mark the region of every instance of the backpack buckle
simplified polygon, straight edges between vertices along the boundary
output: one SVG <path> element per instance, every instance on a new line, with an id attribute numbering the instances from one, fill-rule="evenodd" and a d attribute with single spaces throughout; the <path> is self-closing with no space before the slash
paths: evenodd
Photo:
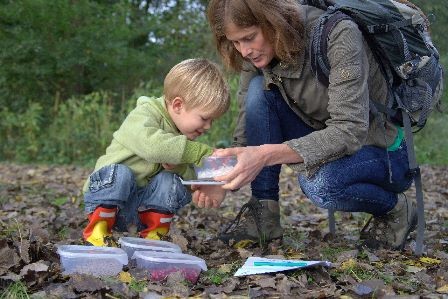
<path id="1" fill-rule="evenodd" d="M 416 176 L 416 175 L 420 174 L 420 167 L 416 167 L 411 169 L 411 168 L 407 171 L 406 176 L 409 178 L 415 178 Z"/>
<path id="2" fill-rule="evenodd" d="M 379 33 L 385 33 L 389 31 L 391 26 L 388 24 L 380 24 L 376 25 L 371 25 L 367 26 L 367 29 L 370 34 Z"/>

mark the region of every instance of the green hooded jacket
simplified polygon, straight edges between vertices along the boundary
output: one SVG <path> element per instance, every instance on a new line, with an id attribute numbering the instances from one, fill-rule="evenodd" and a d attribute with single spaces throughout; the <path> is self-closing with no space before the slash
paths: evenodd
<path id="1" fill-rule="evenodd" d="M 174 164 L 178 166 L 171 171 L 177 173 L 186 180 L 195 178 L 195 174 L 192 165 L 200 165 L 202 158 L 212 154 L 213 149 L 209 146 L 205 144 L 188 140 L 186 136 L 181 134 L 169 116 L 163 97 L 159 98 L 151 98 L 143 96 L 138 99 L 136 107 L 130 112 L 118 130 L 114 132 L 112 141 L 106 150 L 106 153 L 97 160 L 94 172 L 105 166 L 113 164 L 123 164 L 129 167 L 133 172 L 137 181 L 137 185 L 141 187 L 147 185 L 154 176 L 163 170 L 162 163 Z M 83 191 L 87 192 L 89 183 L 89 178 L 84 185 Z"/>

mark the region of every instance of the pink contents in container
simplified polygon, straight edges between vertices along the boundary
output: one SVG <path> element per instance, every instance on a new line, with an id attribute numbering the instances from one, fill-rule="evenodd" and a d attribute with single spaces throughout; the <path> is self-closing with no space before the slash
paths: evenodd
<path id="1" fill-rule="evenodd" d="M 207 267 L 204 260 L 195 256 L 181 253 L 146 251 L 136 251 L 132 258 L 136 260 L 137 268 L 147 269 L 151 280 L 158 281 L 165 280 L 169 274 L 176 272 L 180 272 L 184 278 L 192 283 L 196 283 L 202 270 L 206 271 Z"/>

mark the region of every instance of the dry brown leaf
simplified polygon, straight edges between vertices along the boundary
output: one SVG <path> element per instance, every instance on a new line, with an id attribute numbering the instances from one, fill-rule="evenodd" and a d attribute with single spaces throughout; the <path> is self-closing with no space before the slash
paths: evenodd
<path id="1" fill-rule="evenodd" d="M 6 273 L 7 270 L 12 267 L 17 265 L 20 259 L 16 252 L 13 248 L 9 248 L 8 244 L 7 244 L 6 240 L 0 240 L 0 275 Z"/>
<path id="2" fill-rule="evenodd" d="M 242 248 L 238 248 L 237 250 L 241 258 L 245 260 L 246 259 L 249 257 L 253 256 L 253 252 L 250 251 L 246 249 Z"/>
<path id="3" fill-rule="evenodd" d="M 291 282 L 286 276 L 277 283 L 277 291 L 281 293 L 282 294 L 290 294 L 291 292 L 291 288 L 296 284 L 292 282 Z"/>
<path id="4" fill-rule="evenodd" d="M 107 289 L 107 287 L 101 279 L 88 275 L 79 275 L 75 274 L 70 277 L 68 284 L 72 286 L 75 291 L 80 292 L 93 292 L 98 291 L 103 289 Z"/>
<path id="5" fill-rule="evenodd" d="M 444 294 L 448 294 L 448 284 L 447 284 L 445 285 L 444 285 L 436 289 L 438 290 L 435 290 L 439 293 Z"/>
<path id="6" fill-rule="evenodd" d="M 412 273 L 417 273 L 426 269 L 427 268 L 422 267 L 412 266 L 407 266 L 406 269 L 407 272 Z"/>
<path id="7" fill-rule="evenodd" d="M 358 255 L 359 251 L 357 250 L 348 250 L 350 251 L 345 251 L 340 253 L 337 258 L 336 262 L 341 263 L 348 260 L 353 259 Z"/>
<path id="8" fill-rule="evenodd" d="M 42 261 L 38 261 L 38 262 L 26 265 L 21 269 L 20 274 L 22 277 L 28 273 L 28 271 L 39 272 L 44 272 L 48 271 L 49 266 Z"/>
<path id="9" fill-rule="evenodd" d="M 219 265 L 218 272 L 223 273 L 228 273 L 232 272 L 233 268 L 233 265 L 231 264 L 222 264 L 220 267 Z"/>
<path id="10" fill-rule="evenodd" d="M 370 296 L 374 297 L 374 293 L 376 293 L 381 290 L 385 287 L 385 284 L 383 280 L 377 279 L 373 279 L 375 280 L 367 280 L 357 284 L 353 286 L 353 290 L 357 295 L 362 296 Z"/>
<path id="11" fill-rule="evenodd" d="M 188 240 L 183 236 L 179 234 L 173 234 L 175 235 L 170 235 L 171 239 L 171 242 L 178 245 L 182 250 L 182 251 L 186 251 L 188 248 Z"/>
<path id="12" fill-rule="evenodd" d="M 276 281 L 274 277 L 266 277 L 268 278 L 264 278 L 257 280 L 255 280 L 254 283 L 255 283 L 261 287 L 264 288 L 276 288 Z"/>

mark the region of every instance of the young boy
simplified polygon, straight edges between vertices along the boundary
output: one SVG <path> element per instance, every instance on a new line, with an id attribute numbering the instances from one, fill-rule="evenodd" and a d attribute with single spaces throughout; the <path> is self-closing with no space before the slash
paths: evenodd
<path id="1" fill-rule="evenodd" d="M 192 179 L 195 175 L 191 164 L 200 164 L 203 157 L 211 155 L 214 150 L 208 145 L 193 141 L 211 127 L 212 121 L 222 115 L 229 108 L 230 100 L 228 87 L 217 65 L 205 59 L 191 59 L 180 62 L 171 69 L 164 80 L 164 96 L 160 98 L 140 97 L 134 110 L 129 114 L 120 127 L 113 135 L 112 141 L 105 154 L 98 159 L 94 171 L 84 185 L 84 193 L 85 209 L 88 214 L 89 223 L 82 233 L 85 241 L 95 246 L 107 246 L 105 239 L 111 236 L 111 228 L 125 232 L 130 224 L 136 225 L 142 238 L 157 239 L 168 233 L 174 213 L 191 201 L 191 192 L 181 183 L 180 178 Z"/>

